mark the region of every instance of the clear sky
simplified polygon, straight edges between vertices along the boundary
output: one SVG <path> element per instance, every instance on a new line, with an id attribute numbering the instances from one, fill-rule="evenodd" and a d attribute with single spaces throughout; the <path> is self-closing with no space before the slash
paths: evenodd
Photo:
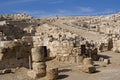
<path id="1" fill-rule="evenodd" d="M 0 14 L 11 14 L 22 13 L 26 13 L 35 17 L 42 17 L 57 16 L 55 15 L 62 16 L 71 16 L 88 15 L 104 15 L 114 13 L 116 13 L 120 11 L 120 0 L 1 0 L 0 3 Z"/>

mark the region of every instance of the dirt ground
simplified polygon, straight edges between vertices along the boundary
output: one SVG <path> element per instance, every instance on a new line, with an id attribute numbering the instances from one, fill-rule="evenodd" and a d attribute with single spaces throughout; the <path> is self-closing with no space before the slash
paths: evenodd
<path id="1" fill-rule="evenodd" d="M 79 69 L 80 67 L 80 65 L 74 66 L 75 67 L 63 68 L 62 70 L 64 71 L 59 73 L 60 75 L 64 75 L 63 79 L 58 79 L 61 80 L 74 80 L 72 79 L 77 80 L 120 80 L 120 75 L 119 77 L 120 71 L 120 53 L 115 53 L 111 51 L 108 52 L 106 52 L 100 53 L 100 54 L 107 58 L 110 58 L 111 64 L 110 64 L 105 67 L 101 66 L 104 65 L 102 63 L 104 62 L 95 62 L 96 65 L 99 65 L 99 67 L 97 67 L 97 72 L 95 73 L 90 74 L 81 72 Z M 65 72 L 64 70 L 65 69 Z"/>
<path id="2" fill-rule="evenodd" d="M 107 65 L 106 67 L 102 66 L 103 64 L 103 62 L 97 62 L 99 61 L 94 62 L 96 66 L 97 70 L 96 73 L 89 74 L 87 73 L 82 72 L 79 70 L 81 65 L 75 64 L 60 63 L 56 63 L 53 61 L 48 61 L 47 64 L 49 68 L 52 67 L 59 67 L 59 73 L 58 80 L 120 80 L 120 75 L 119 77 L 120 71 L 120 53 L 115 53 L 111 51 L 107 51 L 109 52 L 98 53 L 101 55 L 105 57 L 106 58 L 110 58 L 111 64 Z M 15 73 L 3 74 L 5 75 L 1 74 L 0 75 L 0 80 L 32 80 L 34 79 L 30 79 L 27 75 L 27 73 L 28 69 L 22 68 L 18 69 L 16 69 Z M 45 78 L 41 79 L 38 80 L 48 80 Z"/>

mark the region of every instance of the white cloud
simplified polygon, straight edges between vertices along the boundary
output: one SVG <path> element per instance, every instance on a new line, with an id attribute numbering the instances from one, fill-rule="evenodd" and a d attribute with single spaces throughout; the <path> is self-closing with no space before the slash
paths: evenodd
<path id="1" fill-rule="evenodd" d="M 35 1 L 39 1 L 37 0 L 15 0 L 6 2 L 0 4 L 0 6 L 13 5 L 14 4 L 25 3 Z"/>
<path id="2" fill-rule="evenodd" d="M 90 7 L 77 7 L 79 11 L 80 10 L 82 12 L 86 13 L 90 13 L 94 11 L 94 9 Z"/>
<path id="3" fill-rule="evenodd" d="M 59 16 L 70 15 L 68 13 L 70 12 L 66 11 L 59 10 L 55 12 L 49 12 L 36 10 L 28 11 L 30 10 L 15 10 L 11 12 L 18 14 L 23 13 L 25 13 L 35 17 L 53 17 L 57 15 Z"/>
<path id="4" fill-rule="evenodd" d="M 51 0 L 47 2 L 50 4 L 57 4 L 65 2 L 63 1 L 65 0 L 61 0 L 51 1 Z"/>
<path id="5" fill-rule="evenodd" d="M 102 12 L 97 11 L 93 10 L 95 11 L 91 10 L 92 11 L 88 10 L 84 11 L 84 12 L 79 9 L 71 10 L 63 9 L 59 9 L 53 12 L 48 11 L 34 10 L 30 11 L 32 10 L 16 10 L 18 11 L 14 10 L 13 13 L 25 13 L 30 15 L 34 17 L 53 17 L 57 15 L 58 16 L 74 16 L 87 15 L 105 15 L 106 14 L 115 12 L 115 11 L 108 9 L 106 9 Z"/>
<path id="6" fill-rule="evenodd" d="M 78 10 L 74 10 L 74 12 L 71 10 L 61 9 L 59 9 L 54 12 L 41 11 L 37 10 L 27 11 L 29 10 L 14 10 L 13 13 L 17 13 L 17 14 L 21 13 L 25 13 L 35 17 L 53 17 L 57 15 L 58 16 L 66 16 L 79 15 L 84 15 L 85 13 L 84 14 Z"/>
<path id="7" fill-rule="evenodd" d="M 120 10 L 115 11 L 117 10 L 107 9 L 103 9 L 105 10 L 93 13 L 93 15 L 107 15 L 116 13 L 120 12 Z"/>

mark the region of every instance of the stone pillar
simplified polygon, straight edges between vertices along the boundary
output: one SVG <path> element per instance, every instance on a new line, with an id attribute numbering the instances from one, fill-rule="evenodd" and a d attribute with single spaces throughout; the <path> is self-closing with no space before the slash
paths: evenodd
<path id="1" fill-rule="evenodd" d="M 42 52 L 42 48 L 40 47 L 36 47 L 31 49 L 32 61 L 35 62 L 43 62 L 44 60 L 44 53 Z"/>
<path id="2" fill-rule="evenodd" d="M 28 72 L 28 76 L 29 76 L 34 79 L 38 79 L 42 77 L 46 76 L 46 65 L 44 55 L 44 53 L 42 49 L 44 49 L 40 46 L 38 47 L 36 47 L 31 49 L 32 61 L 32 70 Z"/>

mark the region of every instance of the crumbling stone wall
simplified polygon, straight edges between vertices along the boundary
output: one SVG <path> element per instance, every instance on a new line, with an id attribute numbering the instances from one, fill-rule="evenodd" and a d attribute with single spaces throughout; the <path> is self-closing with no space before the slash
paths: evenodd
<path id="1" fill-rule="evenodd" d="M 0 46 L 0 69 L 11 68 L 21 67 L 25 67 L 28 68 L 29 66 L 28 62 L 29 64 L 29 58 L 31 51 L 31 46 L 26 43 L 28 42 L 18 41 L 3 41 L 1 42 L 2 46 Z"/>
<path id="2" fill-rule="evenodd" d="M 0 26 L 0 32 L 2 32 L 4 38 L 6 35 L 6 38 L 9 38 L 5 40 L 8 40 L 21 39 L 27 32 L 24 31 L 18 27 L 16 27 L 12 25 L 7 25 L 3 26 Z"/>
<path id="3" fill-rule="evenodd" d="M 34 37 L 33 35 L 33 45 L 36 46 L 40 46 L 42 45 L 47 46 L 47 47 L 50 51 L 49 55 L 52 56 L 56 56 L 56 54 L 71 54 L 74 47 L 80 46 L 80 41 L 82 37 L 69 31 L 56 27 L 53 27 L 49 25 L 45 24 L 41 26 L 40 26 L 36 29 L 37 33 L 36 32 Z"/>

